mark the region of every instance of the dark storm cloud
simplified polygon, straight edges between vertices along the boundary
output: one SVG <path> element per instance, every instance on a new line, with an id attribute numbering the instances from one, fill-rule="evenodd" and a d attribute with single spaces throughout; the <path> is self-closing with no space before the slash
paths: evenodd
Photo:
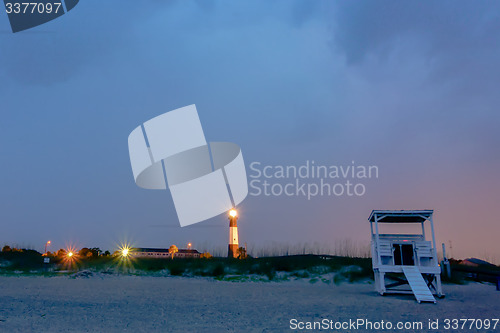
<path id="1" fill-rule="evenodd" d="M 385 106 L 390 128 L 407 132 L 413 126 L 415 130 L 413 137 L 421 139 L 419 132 L 436 136 L 485 142 L 473 148 L 487 151 L 500 142 L 499 138 L 489 128 L 490 123 L 498 123 L 498 118 L 491 106 L 500 102 L 495 92 L 500 72 L 500 4 L 496 2 L 456 1 L 352 1 L 336 2 L 333 27 L 333 47 L 336 52 L 344 55 L 350 72 L 371 86 L 369 90 L 378 91 L 380 96 L 391 97 L 393 106 Z M 427 119 L 426 132 L 419 131 L 420 122 Z"/>
<path id="2" fill-rule="evenodd" d="M 208 0 L 180 3 L 174 0 L 164 1 L 149 0 L 140 2 L 128 0 L 116 2 L 89 0 L 79 4 L 78 9 L 44 25 L 15 35 L 4 32 L 0 52 L 0 60 L 3 65 L 1 69 L 11 80 L 25 84 L 48 84 L 66 81 L 74 74 L 97 58 L 109 58 L 109 62 L 125 56 L 116 51 L 124 48 L 133 39 L 137 40 L 142 37 L 134 34 L 137 28 L 149 21 L 152 17 L 160 15 L 165 17 L 164 33 L 169 37 L 174 32 L 180 35 L 185 31 L 193 30 L 202 32 L 206 29 L 231 29 L 239 26 L 254 25 L 271 17 L 278 20 L 300 25 L 310 18 L 316 6 L 302 0 L 295 0 L 292 9 L 281 1 L 265 3 L 244 3 L 238 4 Z M 176 16 L 166 13 L 174 8 Z M 185 16 L 183 20 L 178 19 L 179 14 Z"/>
<path id="3" fill-rule="evenodd" d="M 374 53 L 381 56 L 397 47 L 399 43 L 409 40 L 419 44 L 431 56 L 448 54 L 459 55 L 463 53 L 475 52 L 479 49 L 486 50 L 497 49 L 498 36 L 500 5 L 496 2 L 478 1 L 406 1 L 382 0 L 380 1 L 349 1 L 337 2 L 334 25 L 335 45 L 344 52 L 349 63 L 358 63 L 364 60 L 366 56 Z"/>
<path id="4" fill-rule="evenodd" d="M 403 2 L 383 0 L 379 1 L 339 2 L 335 11 L 334 36 L 334 48 L 344 54 L 348 65 L 361 65 L 370 61 L 370 72 L 375 74 L 377 80 L 391 72 L 395 66 L 399 69 L 398 59 L 406 59 L 406 66 L 415 66 L 415 71 L 422 70 L 427 73 L 425 82 L 454 90 L 461 96 L 460 92 L 472 95 L 490 95 L 500 72 L 500 5 L 496 2 L 456 1 L 442 1 L 438 2 L 424 1 Z M 402 72 L 411 78 L 414 73 Z"/>
<path id="5" fill-rule="evenodd" d="M 314 19 L 317 15 L 319 10 L 322 5 L 322 1 L 296 0 L 292 2 L 292 11 L 291 15 L 292 21 L 295 26 L 299 27 L 303 24 L 309 20 Z"/>
<path id="6" fill-rule="evenodd" d="M 159 1 L 149 0 L 140 2 L 128 0 L 118 2 L 100 1 L 83 1 L 72 11 L 53 21 L 38 27 L 16 34 L 2 33 L 2 43 L 0 51 L 0 60 L 2 64 L 0 72 L 4 71 L 10 80 L 25 84 L 42 85 L 65 81 L 95 59 L 99 57 L 107 58 L 111 61 L 123 55 L 112 51 L 120 48 L 129 40 L 135 26 L 145 20 L 156 12 L 174 5 L 177 1 Z"/>

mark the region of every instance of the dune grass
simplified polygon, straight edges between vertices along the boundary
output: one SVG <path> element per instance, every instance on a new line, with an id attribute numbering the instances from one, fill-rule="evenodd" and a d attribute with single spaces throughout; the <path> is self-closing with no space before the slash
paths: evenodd
<path id="1" fill-rule="evenodd" d="M 221 280 L 233 281 L 256 280 L 277 281 L 293 279 L 309 279 L 326 280 L 321 276 L 332 272 L 338 275 L 337 279 L 352 281 L 372 277 L 371 260 L 366 258 L 352 258 L 335 256 L 301 255 L 254 258 L 249 258 L 242 260 L 227 258 L 193 259 L 183 259 L 129 258 L 105 256 L 75 260 L 70 262 L 52 257 L 51 264 L 44 264 L 41 256 L 34 253 L 12 253 L 0 256 L 0 275 L 41 275 L 48 276 L 70 274 L 83 271 L 89 271 L 102 273 L 115 274 L 148 275 L 193 276 L 211 277 Z M 355 269 L 344 269 L 347 267 L 355 267 Z"/>
<path id="2" fill-rule="evenodd" d="M 373 279 L 371 258 L 307 254 L 303 255 L 274 256 L 255 258 L 250 257 L 242 260 L 219 257 L 198 259 L 188 258 L 161 258 L 126 258 L 119 256 L 106 256 L 90 257 L 82 259 L 74 258 L 70 261 L 52 256 L 50 264 L 44 264 L 42 255 L 35 251 L 28 250 L 21 252 L 0 252 L 0 275 L 7 276 L 56 276 L 65 275 L 77 277 L 86 277 L 95 273 L 103 274 L 174 276 L 197 277 L 208 277 L 223 281 L 239 282 L 250 281 L 283 281 L 306 280 L 313 284 L 319 282 L 339 284 L 339 283 Z M 467 280 L 473 280 L 462 273 L 454 266 L 452 278 L 441 276 L 444 283 L 457 284 L 463 284 Z"/>

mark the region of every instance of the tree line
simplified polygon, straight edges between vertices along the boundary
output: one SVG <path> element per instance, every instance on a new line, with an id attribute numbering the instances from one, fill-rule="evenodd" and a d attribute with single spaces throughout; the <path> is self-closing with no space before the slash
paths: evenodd
<path id="1" fill-rule="evenodd" d="M 89 248 L 85 247 L 73 253 L 71 250 L 62 249 L 62 248 L 57 251 L 52 252 L 48 251 L 44 256 L 51 257 L 66 257 L 71 252 L 71 254 L 79 257 L 80 258 L 93 258 L 103 256 L 111 256 L 111 252 L 107 250 L 103 251 L 97 247 Z M 33 254 L 35 253 L 42 256 L 43 254 L 35 250 L 18 248 L 9 246 L 10 245 L 5 245 L 2 249 L 1 253 L 29 253 Z"/>

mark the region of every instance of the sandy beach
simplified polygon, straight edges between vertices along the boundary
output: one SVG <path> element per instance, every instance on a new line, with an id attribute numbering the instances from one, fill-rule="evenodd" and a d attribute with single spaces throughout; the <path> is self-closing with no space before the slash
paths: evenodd
<path id="1" fill-rule="evenodd" d="M 437 304 L 419 304 L 410 296 L 379 296 L 369 283 L 340 284 L 310 283 L 306 281 L 274 282 L 227 282 L 201 278 L 99 275 L 87 278 L 53 277 L 0 277 L 0 332 L 234 332 L 290 332 L 290 319 L 306 322 L 323 320 L 345 321 L 361 318 L 373 321 L 422 321 L 426 326 L 429 319 L 462 318 L 498 318 L 500 307 L 500 292 L 496 291 L 494 286 L 474 283 L 466 285 L 445 285 L 446 298 L 438 300 Z M 424 325 L 424 330 L 406 330 L 406 332 L 417 331 L 428 331 Z"/>

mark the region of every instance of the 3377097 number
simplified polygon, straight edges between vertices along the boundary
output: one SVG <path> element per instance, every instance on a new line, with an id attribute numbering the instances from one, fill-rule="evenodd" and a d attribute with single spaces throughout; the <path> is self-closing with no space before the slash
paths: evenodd
<path id="1" fill-rule="evenodd" d="M 499 321 L 498 317 L 495 319 L 444 319 L 444 324 L 443 328 L 446 330 L 462 330 L 466 329 L 473 330 L 471 329 L 480 330 L 484 329 L 488 330 L 492 329 L 495 330 Z"/>
<path id="2" fill-rule="evenodd" d="M 60 2 L 56 3 L 52 3 L 48 2 L 47 3 L 39 2 L 16 2 L 12 3 L 5 3 L 7 15 L 12 13 L 17 14 L 32 14 L 36 13 L 41 14 L 47 13 L 46 14 L 56 13 L 57 14 L 61 8 L 62 3 Z"/>

